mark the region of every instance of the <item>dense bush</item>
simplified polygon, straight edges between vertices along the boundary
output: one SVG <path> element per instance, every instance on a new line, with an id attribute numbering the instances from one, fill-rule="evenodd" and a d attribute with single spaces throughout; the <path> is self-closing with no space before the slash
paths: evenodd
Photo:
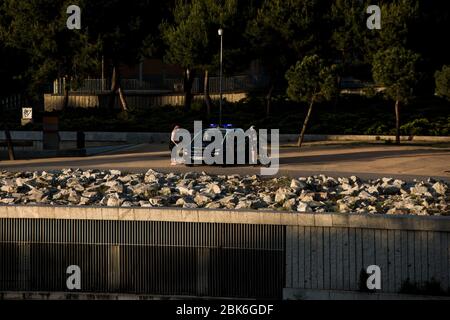
<path id="1" fill-rule="evenodd" d="M 450 66 L 443 66 L 442 70 L 435 73 L 436 94 L 449 100 L 450 102 Z"/>

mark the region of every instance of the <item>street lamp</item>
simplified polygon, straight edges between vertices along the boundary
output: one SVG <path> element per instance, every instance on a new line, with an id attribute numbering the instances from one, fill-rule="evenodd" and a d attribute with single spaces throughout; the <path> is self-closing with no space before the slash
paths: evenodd
<path id="1" fill-rule="evenodd" d="M 220 100 L 219 104 L 220 106 L 219 125 L 222 126 L 222 105 L 223 95 L 222 91 L 223 65 L 223 30 L 221 27 L 218 31 L 218 35 L 220 36 L 220 78 L 219 82 L 220 82 L 219 86 L 220 94 Z"/>

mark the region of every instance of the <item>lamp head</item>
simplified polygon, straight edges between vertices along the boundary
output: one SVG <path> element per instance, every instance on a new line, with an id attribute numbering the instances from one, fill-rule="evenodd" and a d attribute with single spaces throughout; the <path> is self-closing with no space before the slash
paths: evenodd
<path id="1" fill-rule="evenodd" d="M 218 35 L 221 36 L 223 36 L 223 30 L 221 27 L 218 31 Z"/>

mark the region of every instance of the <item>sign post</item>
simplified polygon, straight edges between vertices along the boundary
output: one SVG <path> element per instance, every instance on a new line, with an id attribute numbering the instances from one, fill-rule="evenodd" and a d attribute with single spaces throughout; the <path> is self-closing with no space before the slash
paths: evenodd
<path id="1" fill-rule="evenodd" d="M 46 150 L 59 150 L 59 146 L 60 140 L 58 129 L 59 130 L 58 126 L 59 122 L 57 116 L 49 115 L 43 117 L 43 148 Z"/>

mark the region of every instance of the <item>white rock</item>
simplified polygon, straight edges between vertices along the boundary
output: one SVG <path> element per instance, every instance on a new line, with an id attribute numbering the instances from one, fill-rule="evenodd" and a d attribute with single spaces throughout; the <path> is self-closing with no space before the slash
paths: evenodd
<path id="1" fill-rule="evenodd" d="M 436 182 L 432 187 L 436 193 L 441 195 L 445 195 L 448 189 L 448 188 L 444 183 L 440 182 Z"/>
<path id="2" fill-rule="evenodd" d="M 11 204 L 15 202 L 15 198 L 1 198 L 0 201 L 0 203 L 7 204 Z"/>
<path id="3" fill-rule="evenodd" d="M 185 196 L 190 196 L 194 195 L 194 190 L 192 189 L 187 188 L 189 187 L 183 186 L 177 186 L 177 188 L 176 188 L 178 191 L 180 195 Z"/>
<path id="4" fill-rule="evenodd" d="M 106 205 L 109 207 L 119 207 L 123 203 L 123 199 L 119 199 L 121 198 L 117 195 L 119 194 L 112 194 L 108 196 L 107 199 Z"/>
<path id="5" fill-rule="evenodd" d="M 194 199 L 194 201 L 197 205 L 201 207 L 204 206 L 211 201 L 207 196 L 199 194 L 197 194 Z"/>
<path id="6" fill-rule="evenodd" d="M 206 192 L 215 194 L 219 194 L 221 193 L 221 189 L 219 185 L 214 183 L 209 183 L 211 184 L 208 184 L 206 188 Z"/>
<path id="7" fill-rule="evenodd" d="M 308 204 L 308 203 L 300 201 L 297 207 L 297 211 L 300 212 L 313 212 L 313 211 L 309 205 Z"/>
<path id="8" fill-rule="evenodd" d="M 304 182 L 300 181 L 296 179 L 292 179 L 290 186 L 293 189 L 299 189 L 297 190 L 305 189 L 307 186 L 308 185 Z"/>

